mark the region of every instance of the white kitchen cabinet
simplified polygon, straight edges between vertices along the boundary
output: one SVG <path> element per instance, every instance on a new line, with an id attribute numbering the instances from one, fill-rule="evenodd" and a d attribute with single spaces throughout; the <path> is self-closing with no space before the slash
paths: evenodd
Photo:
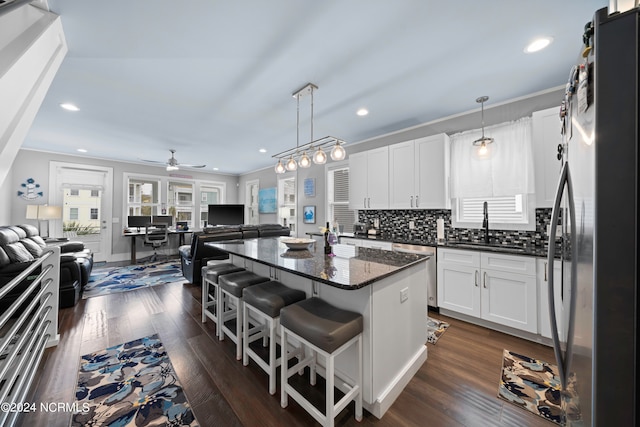
<path id="1" fill-rule="evenodd" d="M 438 303 L 439 307 L 532 333 L 537 333 L 537 292 L 535 259 L 530 257 L 482 252 L 439 248 L 437 268 L 438 272 Z"/>
<path id="2" fill-rule="evenodd" d="M 559 107 L 552 108 L 532 113 L 532 137 L 533 143 L 536 204 L 537 208 L 551 208 L 553 204 L 561 167 L 560 161 L 557 158 L 557 146 L 562 143 L 561 128 L 561 122 L 559 118 Z"/>
<path id="3" fill-rule="evenodd" d="M 444 249 L 437 248 L 437 289 L 438 307 L 475 317 L 481 317 L 480 303 L 481 299 L 479 281 L 480 267 L 480 252 Z"/>
<path id="4" fill-rule="evenodd" d="M 548 290 L 548 276 L 549 278 L 548 261 L 545 259 L 538 259 L 537 262 L 538 302 L 539 311 L 538 316 L 538 329 L 540 334 L 545 337 L 551 338 L 551 331 L 549 311 Z M 562 324 L 564 313 L 562 305 L 561 285 L 562 275 L 562 268 L 560 260 L 555 260 L 553 267 L 554 287 L 554 295 L 556 302 L 555 311 L 560 333 L 563 331 Z"/>
<path id="5" fill-rule="evenodd" d="M 379 148 L 349 155 L 349 205 L 351 209 L 389 209 L 389 151 L 387 146 Z"/>
<path id="6" fill-rule="evenodd" d="M 389 146 L 389 195 L 390 209 L 437 209 L 450 208 L 449 187 L 450 145 L 449 138 L 445 133 Z"/>

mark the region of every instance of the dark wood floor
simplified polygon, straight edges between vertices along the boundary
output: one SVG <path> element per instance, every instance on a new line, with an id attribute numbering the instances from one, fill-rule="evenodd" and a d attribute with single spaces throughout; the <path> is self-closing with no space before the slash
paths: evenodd
<path id="1" fill-rule="evenodd" d="M 37 376 L 30 402 L 74 402 L 74 393 L 80 356 L 110 346 L 155 333 L 159 334 L 201 426 L 273 426 L 314 425 L 315 421 L 291 399 L 287 410 L 280 407 L 278 394 L 271 396 L 267 390 L 267 376 L 254 364 L 244 368 L 235 358 L 235 347 L 230 340 L 216 341 L 212 322 L 201 323 L 200 288 L 186 283 L 160 286 L 87 299 L 73 307 L 60 311 L 60 345 L 46 351 Z M 449 318 L 432 314 L 451 323 L 451 327 L 435 345 L 428 344 L 428 359 L 384 417 L 380 421 L 366 411 L 364 419 L 359 425 L 353 418 L 353 404 L 341 413 L 335 423 L 339 426 L 371 425 L 388 426 L 540 426 L 553 427 L 551 423 L 501 400 L 496 395 L 501 370 L 502 352 L 504 348 L 552 362 L 554 354 L 550 348 Z M 69 426 L 70 413 L 36 413 L 24 416 L 20 421 L 22 426 Z"/>

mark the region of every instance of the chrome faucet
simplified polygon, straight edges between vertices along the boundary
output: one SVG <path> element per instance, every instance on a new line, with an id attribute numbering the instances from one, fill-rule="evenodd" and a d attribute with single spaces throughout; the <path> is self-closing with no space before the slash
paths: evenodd
<path id="1" fill-rule="evenodd" d="M 484 229 L 484 242 L 485 244 L 489 244 L 490 239 L 489 238 L 489 231 L 488 210 L 488 204 L 486 200 L 483 204 L 483 211 L 484 217 L 483 221 L 482 226 Z"/>

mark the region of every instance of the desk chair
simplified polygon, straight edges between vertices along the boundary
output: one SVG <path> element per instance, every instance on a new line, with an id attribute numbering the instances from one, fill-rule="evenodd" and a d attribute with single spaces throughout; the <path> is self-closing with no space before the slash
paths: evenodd
<path id="1" fill-rule="evenodd" d="M 157 259 L 157 249 L 164 245 L 168 243 L 168 228 L 167 224 L 163 223 L 159 223 L 155 224 L 153 223 L 151 224 L 147 224 L 145 227 L 144 245 L 152 246 L 154 250 L 154 254 L 144 261 L 151 262 L 155 262 Z"/>

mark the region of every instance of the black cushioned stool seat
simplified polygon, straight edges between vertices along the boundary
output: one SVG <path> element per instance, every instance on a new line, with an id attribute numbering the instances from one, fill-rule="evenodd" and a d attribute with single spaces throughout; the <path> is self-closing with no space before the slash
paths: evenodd
<path id="1" fill-rule="evenodd" d="M 219 277 L 223 275 L 243 271 L 246 269 L 236 266 L 230 263 L 220 263 L 218 264 L 208 265 L 202 269 L 206 272 L 207 279 L 213 281 L 213 283 L 219 283 Z"/>
<path id="2" fill-rule="evenodd" d="M 218 284 L 219 278 L 226 274 L 244 271 L 244 268 L 238 267 L 231 263 L 208 263 L 202 269 L 201 275 L 202 277 L 202 323 L 206 323 L 207 317 L 216 323 L 216 335 L 220 336 L 220 326 L 218 320 L 218 302 L 220 298 L 220 292 Z"/>
<path id="3" fill-rule="evenodd" d="M 242 300 L 243 289 L 256 284 L 269 281 L 269 277 L 264 277 L 250 271 L 245 270 L 220 276 L 218 284 L 219 290 L 219 295 L 217 309 L 218 317 L 219 321 L 218 326 L 218 338 L 223 341 L 225 334 L 236 343 L 236 356 L 237 360 L 242 360 L 242 354 L 243 298 Z M 236 319 L 234 331 L 230 325 L 225 324 L 227 321 Z"/>
<path id="4" fill-rule="evenodd" d="M 224 275 L 220 277 L 218 283 L 222 290 L 238 298 L 242 298 L 243 294 L 243 289 L 256 284 L 269 281 L 269 278 L 258 275 L 250 271 L 245 270 Z"/>
<path id="5" fill-rule="evenodd" d="M 296 401 L 323 426 L 334 426 L 334 418 L 353 400 L 355 404 L 355 417 L 357 421 L 362 421 L 362 343 L 363 321 L 362 315 L 336 307 L 318 298 L 313 297 L 282 308 L 280 316 L 282 348 L 286 347 L 288 336 L 298 340 L 304 347 L 304 359 L 291 368 L 284 362 L 287 358 L 282 358 L 281 375 L 281 407 L 288 407 L 288 396 L 292 397 Z M 322 356 L 325 361 L 325 369 L 326 389 L 324 414 L 318 409 L 289 383 L 288 379 L 307 366 L 310 368 L 310 383 L 315 386 L 317 356 Z M 354 368 L 350 368 L 350 372 L 344 376 L 335 366 L 335 358 L 355 344 L 356 348 Z M 334 387 L 338 387 L 345 393 L 336 405 Z"/>
<path id="6" fill-rule="evenodd" d="M 278 317 L 282 308 L 296 302 L 304 300 L 307 297 L 304 291 L 292 289 L 277 281 L 268 281 L 251 286 L 243 290 L 243 299 L 245 304 L 249 304 L 262 312 L 272 318 Z"/>
<path id="7" fill-rule="evenodd" d="M 283 308 L 280 314 L 280 324 L 292 332 L 302 337 L 329 354 L 363 331 L 363 320 L 360 314 L 335 307 L 320 299 L 314 297 Z"/>
<path id="8" fill-rule="evenodd" d="M 273 395 L 276 391 L 276 371 L 281 362 L 281 358 L 276 358 L 277 337 L 279 328 L 279 320 L 280 310 L 286 306 L 305 299 L 307 294 L 303 291 L 292 289 L 277 281 L 268 281 L 244 288 L 243 293 L 243 364 L 247 366 L 251 357 L 269 376 L 269 392 Z M 250 347 L 251 343 L 259 339 L 263 339 L 263 345 L 269 347 L 268 360 L 265 360 Z M 286 350 L 282 350 L 281 354 L 290 358 L 299 353 L 290 353 Z M 250 322 L 254 326 L 250 328 Z"/>

